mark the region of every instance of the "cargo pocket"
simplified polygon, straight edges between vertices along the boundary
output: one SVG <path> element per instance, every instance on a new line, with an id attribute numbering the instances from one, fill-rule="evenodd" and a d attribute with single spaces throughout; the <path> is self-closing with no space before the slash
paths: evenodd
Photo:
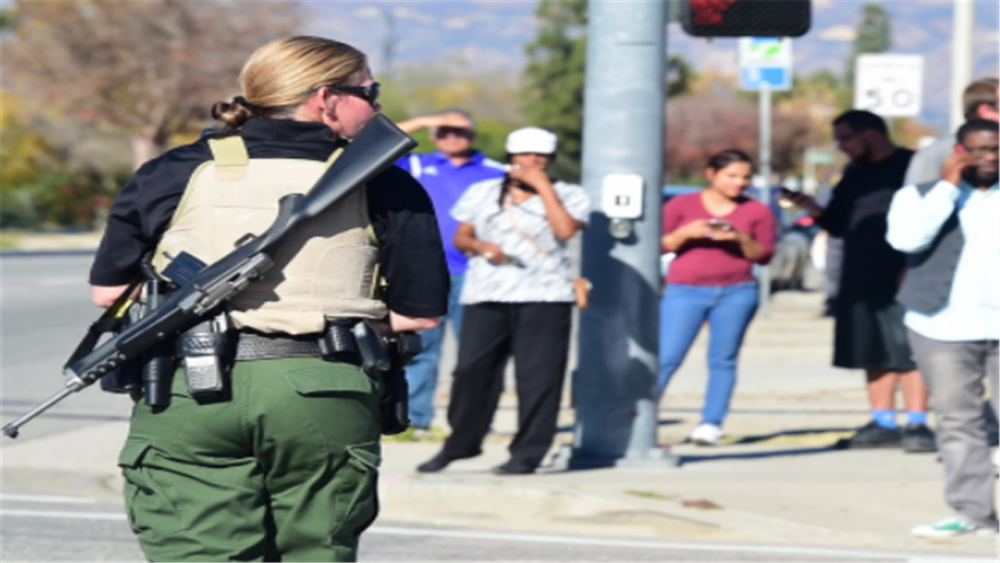
<path id="1" fill-rule="evenodd" d="M 292 386 L 299 395 L 306 396 L 334 396 L 346 393 L 355 393 L 370 394 L 373 390 L 372 380 L 358 367 L 348 364 L 324 363 L 323 365 L 291 370 L 287 372 L 287 376 Z"/>
<path id="2" fill-rule="evenodd" d="M 187 526 L 182 520 L 170 495 L 170 486 L 162 482 L 162 471 L 156 467 L 155 458 L 158 454 L 148 440 L 128 440 L 119 457 L 119 463 L 124 479 L 124 494 L 129 523 L 133 533 L 144 538 L 164 537 L 186 530 Z"/>
<path id="3" fill-rule="evenodd" d="M 336 489 L 337 500 L 334 527 L 331 533 L 331 543 L 335 546 L 342 546 L 356 548 L 360 534 L 366 530 L 375 520 L 379 511 L 377 492 L 378 467 L 381 461 L 379 441 L 364 443 L 347 446 L 347 461 L 338 469 L 334 479 L 337 483 Z"/>

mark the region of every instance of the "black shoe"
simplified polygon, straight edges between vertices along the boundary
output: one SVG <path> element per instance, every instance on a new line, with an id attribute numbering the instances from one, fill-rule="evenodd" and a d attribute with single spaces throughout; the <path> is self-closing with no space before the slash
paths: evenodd
<path id="1" fill-rule="evenodd" d="M 434 457 L 420 465 L 416 469 L 418 473 L 432 473 L 439 472 L 446 468 L 451 462 L 457 459 L 447 455 L 443 450 Z"/>
<path id="2" fill-rule="evenodd" d="M 934 434 L 925 424 L 919 423 L 909 423 L 903 428 L 901 441 L 904 451 L 910 453 L 933 452 L 937 451 L 936 443 Z"/>
<path id="3" fill-rule="evenodd" d="M 848 449 L 865 449 L 888 448 L 896 448 L 901 446 L 902 433 L 897 429 L 890 429 L 879 425 L 876 421 L 872 420 L 858 431 L 855 435 L 845 441 L 844 447 Z"/>
<path id="4" fill-rule="evenodd" d="M 491 469 L 491 472 L 496 475 L 522 475 L 533 474 L 537 468 L 521 463 L 515 462 L 512 460 Z"/>

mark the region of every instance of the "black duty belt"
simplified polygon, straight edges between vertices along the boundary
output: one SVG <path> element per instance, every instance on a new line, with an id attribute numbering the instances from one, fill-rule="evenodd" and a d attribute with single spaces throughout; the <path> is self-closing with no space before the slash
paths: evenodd
<path id="1" fill-rule="evenodd" d="M 230 334 L 235 340 L 235 360 L 240 361 L 303 357 L 322 358 L 333 361 L 360 364 L 360 359 L 355 351 L 346 351 L 342 348 L 330 350 L 321 345 L 322 334 L 291 335 L 283 334 L 271 334 L 243 331 Z M 326 332 L 337 332 L 338 336 L 351 344 L 351 348 L 355 350 L 353 336 L 348 328 L 338 326 L 332 329 L 328 327 Z"/>

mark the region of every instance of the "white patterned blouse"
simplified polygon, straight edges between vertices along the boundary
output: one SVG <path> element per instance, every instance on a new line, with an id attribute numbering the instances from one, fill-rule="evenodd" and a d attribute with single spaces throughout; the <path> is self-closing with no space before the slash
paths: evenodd
<path id="1" fill-rule="evenodd" d="M 474 227 L 476 239 L 496 244 L 514 262 L 498 265 L 490 262 L 482 256 L 474 256 L 470 260 L 460 300 L 464 304 L 492 302 L 513 303 L 546 302 L 575 302 L 567 243 L 554 235 L 545 213 L 544 203 L 537 194 L 516 205 L 500 205 L 502 179 L 493 179 L 471 185 L 450 211 L 453 218 Z M 575 219 L 586 225 L 589 221 L 590 203 L 588 196 L 582 187 L 561 182 L 554 182 L 554 189 L 567 212 Z"/>

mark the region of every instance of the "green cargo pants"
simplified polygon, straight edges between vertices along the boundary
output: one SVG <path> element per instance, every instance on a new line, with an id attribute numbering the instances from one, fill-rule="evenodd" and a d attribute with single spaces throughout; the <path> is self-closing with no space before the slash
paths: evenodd
<path id="1" fill-rule="evenodd" d="M 380 460 L 379 385 L 355 366 L 306 357 L 238 362 L 231 376 L 231 397 L 215 402 L 197 402 L 188 395 L 182 370 L 175 375 L 170 406 L 155 411 L 140 401 L 135 407 L 128 438 L 119 460 L 125 480 L 124 492 L 130 524 L 146 557 L 154 561 L 356 561 L 359 536 L 374 520 L 378 511 L 376 483 Z"/>

